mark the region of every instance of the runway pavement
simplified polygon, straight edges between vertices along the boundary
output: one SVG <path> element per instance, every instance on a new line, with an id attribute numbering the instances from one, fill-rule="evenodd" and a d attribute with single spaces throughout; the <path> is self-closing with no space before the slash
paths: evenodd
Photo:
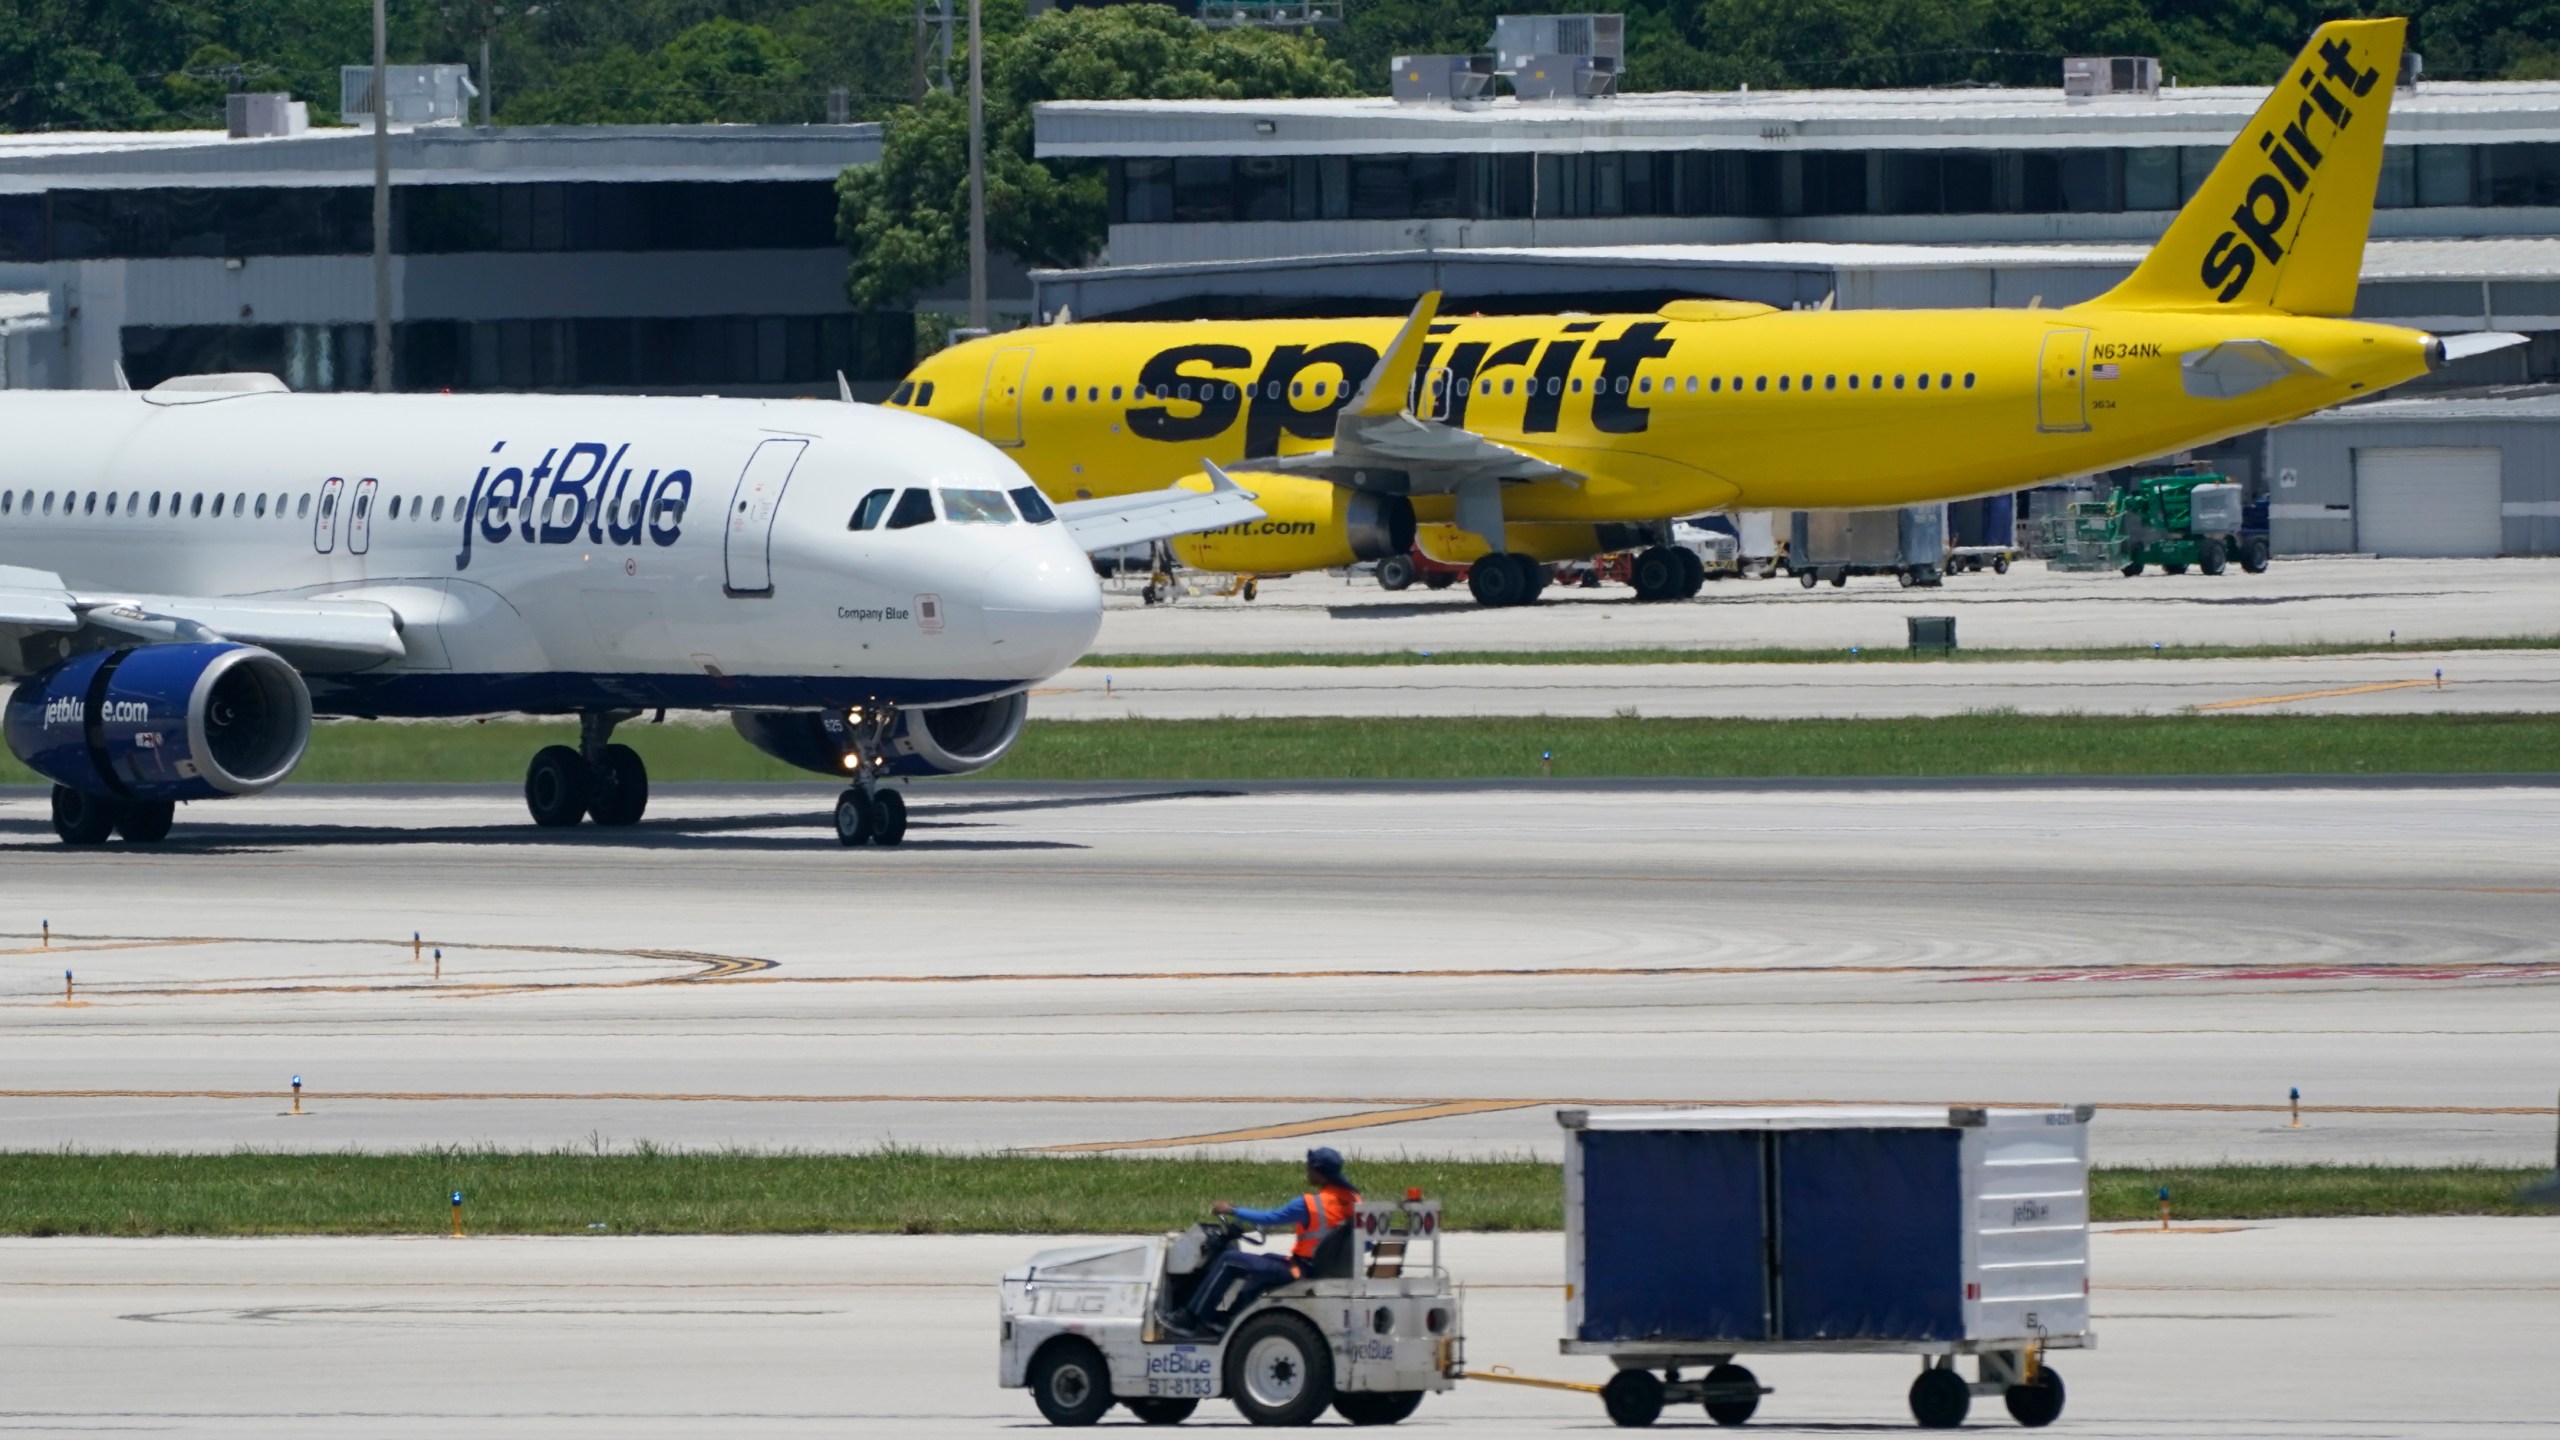
<path id="1" fill-rule="evenodd" d="M 2540 1160 L 2552 1153 L 2560 789 L 2251 787 L 2104 789 L 1590 786 L 1286 788 L 920 786 L 907 847 L 847 852 L 824 827 L 825 789 L 670 790 L 635 832 L 536 833 L 507 788 L 299 791 L 187 810 L 166 849 L 67 851 L 51 840 L 36 796 L 0 804 L 0 1146 L 401 1148 L 430 1143 L 1034 1147 L 1291 1152 L 1322 1138 L 1358 1153 L 1556 1154 L 1555 1103 L 2076 1100 L 2105 1105 L 2092 1136 L 2102 1160 Z M 305 1076 L 308 1114 L 289 1116 L 285 1080 Z M 2297 1129 L 2283 1107 L 2292 1085 L 2309 1105 Z"/>
<path id="2" fill-rule="evenodd" d="M 2550 711 L 2560 707 L 2560 650 L 2507 650 L 2210 660 L 1645 664 L 1081 667 L 1034 691 L 1034 713 L 1043 719 L 1090 720 L 1305 716 L 1400 717 L 1506 715 L 1772 718 L 1940 716 L 1995 710 L 2045 714 L 2286 713 L 2381 715 Z"/>
<path id="3" fill-rule="evenodd" d="M 0 1428 L 14 1434 L 160 1433 L 274 1437 L 982 1435 L 1044 1430 L 1026 1393 L 996 1388 L 994 1276 L 1054 1240 L 1007 1237 L 593 1239 L 0 1241 Z M 2560 1220 L 2297 1221 L 2093 1237 L 2095 1351 L 2053 1355 L 2070 1388 L 2063 1433 L 2100 1437 L 2545 1436 L 2560 1405 Z M 1559 1237 L 1455 1235 L 1446 1258 L 1466 1287 L 1469 1365 L 1592 1383 L 1606 1377 L 1602 1362 L 1556 1355 L 1562 1305 Z M 1768 1386 L 1752 1431 L 1822 1435 L 1879 1426 L 1907 1433 L 1907 1358 L 1747 1357 Z M 1595 1396 L 1470 1381 L 1427 1401 L 1405 1428 L 1468 1435 L 1609 1431 Z M 1189 1425 L 1240 1428 L 1231 1405 L 1209 1401 Z M 1976 1400 L 1974 1424 L 2010 1428 L 1996 1401 Z M 1695 1411 L 1666 1415 L 1662 1428 L 1704 1427 Z"/>
<path id="4" fill-rule="evenodd" d="M 1792 579 L 1718 581 L 1692 601 L 1640 605 L 1627 587 L 1550 588 L 1539 605 L 1495 611 L 1475 607 L 1464 588 L 1384 592 L 1370 579 L 1309 574 L 1261 583 L 1259 600 L 1201 598 L 1148 608 L 1131 589 L 1108 598 L 1097 654 L 1437 649 L 1517 650 L 1668 647 L 1901 648 L 1908 614 L 1954 615 L 1961 643 L 1976 648 L 2354 643 L 2552 635 L 2560 608 L 2560 561 L 2527 558 L 2483 560 L 2322 558 L 2281 560 L 2260 576 L 2059 574 L 2027 561 L 2005 575 L 1965 574 L 1935 589 L 1903 589 L 1891 578 L 1855 578 L 1844 588 L 1803 589 Z"/>

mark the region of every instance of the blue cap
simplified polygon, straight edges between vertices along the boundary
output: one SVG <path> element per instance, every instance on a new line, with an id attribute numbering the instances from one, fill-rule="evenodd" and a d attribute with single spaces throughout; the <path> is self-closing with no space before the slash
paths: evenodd
<path id="1" fill-rule="evenodd" d="M 1351 1186 L 1343 1170 L 1344 1160 L 1340 1152 L 1330 1147 L 1317 1147 L 1307 1151 L 1306 1162 L 1309 1169 L 1335 1183 Z"/>

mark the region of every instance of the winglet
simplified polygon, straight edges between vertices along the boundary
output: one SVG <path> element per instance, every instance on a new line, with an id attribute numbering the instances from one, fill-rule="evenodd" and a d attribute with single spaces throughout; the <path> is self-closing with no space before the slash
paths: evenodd
<path id="1" fill-rule="evenodd" d="M 844 403 L 856 403 L 849 381 L 843 371 L 839 368 L 836 372 L 840 400 Z"/>
<path id="2" fill-rule="evenodd" d="M 1402 413 L 1406 408 L 1442 295 L 1436 289 L 1422 296 L 1401 329 L 1342 413 L 1347 415 L 1385 417 Z"/>
<path id="3" fill-rule="evenodd" d="M 1210 482 L 1210 495 L 1230 493 L 1241 495 L 1248 499 L 1258 499 L 1258 495 L 1241 487 L 1215 462 L 1203 457 L 1202 464 Z"/>

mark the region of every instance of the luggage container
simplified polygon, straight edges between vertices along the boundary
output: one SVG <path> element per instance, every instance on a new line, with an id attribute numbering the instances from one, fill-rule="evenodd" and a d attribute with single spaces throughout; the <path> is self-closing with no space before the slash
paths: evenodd
<path id="1" fill-rule="evenodd" d="M 1922 1427 L 1961 1425 L 1975 1396 L 2001 1396 L 2014 1419 L 2030 1427 L 2050 1424 L 2063 1410 L 2064 1385 L 2044 1353 L 2094 1345 L 2088 1314 L 2088 1125 L 2090 1106 L 2050 1109 L 1836 1108 L 1650 1111 L 1562 1110 L 1568 1273 L 1565 1354 L 1606 1356 L 1619 1368 L 1601 1394 L 1613 1422 L 1649 1426 L 1667 1404 L 1700 1403 L 1717 1424 L 1743 1424 L 1770 1391 L 1736 1360 L 1750 1353 L 1901 1353 L 1921 1358 L 1907 1403 Z M 1970 1383 L 1955 1368 L 1968 1354 L 1977 1361 Z"/>
<path id="2" fill-rule="evenodd" d="M 1811 588 L 1824 578 L 1837 588 L 1853 575 L 1892 574 L 1905 586 L 1935 586 L 1942 580 L 1946 541 L 1944 505 L 1926 505 L 1895 509 L 1793 512 L 1788 564 L 1803 586 Z"/>

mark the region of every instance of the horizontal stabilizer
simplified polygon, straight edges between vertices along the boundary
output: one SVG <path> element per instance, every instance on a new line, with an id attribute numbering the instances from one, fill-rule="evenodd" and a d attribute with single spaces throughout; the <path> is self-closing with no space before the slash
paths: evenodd
<path id="1" fill-rule="evenodd" d="M 1255 497 L 1213 463 L 1203 461 L 1209 485 L 1205 491 L 1185 484 L 1140 494 L 1062 503 L 1055 507 L 1072 538 L 1089 553 L 1239 525 L 1267 518 Z"/>
<path id="2" fill-rule="evenodd" d="M 2527 343 L 2529 336 L 2511 332 L 2484 331 L 2464 333 L 2440 337 L 2443 363 L 2451 363 Z"/>

